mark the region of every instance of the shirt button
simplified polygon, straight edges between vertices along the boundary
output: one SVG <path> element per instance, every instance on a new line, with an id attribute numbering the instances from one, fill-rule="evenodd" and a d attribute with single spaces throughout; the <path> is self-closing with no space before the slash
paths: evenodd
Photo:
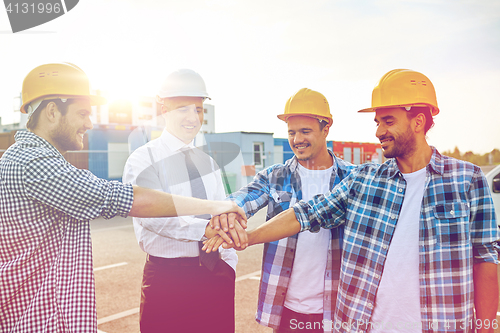
<path id="1" fill-rule="evenodd" d="M 391 218 L 392 219 L 396 219 L 396 215 L 392 215 Z"/>
<path id="2" fill-rule="evenodd" d="M 452 209 L 450 212 L 451 215 L 454 215 L 455 213 Z"/>
<path id="3" fill-rule="evenodd" d="M 377 274 L 376 274 L 373 276 L 377 279 L 378 279 L 381 277 Z"/>
<path id="4" fill-rule="evenodd" d="M 368 303 L 367 306 L 367 307 L 371 309 L 373 306 L 373 304 L 372 303 Z"/>
<path id="5" fill-rule="evenodd" d="M 403 191 L 403 189 L 400 188 L 399 191 L 401 194 Z"/>
<path id="6" fill-rule="evenodd" d="M 383 249 L 387 249 L 388 248 L 387 245 L 383 244 L 382 247 Z"/>

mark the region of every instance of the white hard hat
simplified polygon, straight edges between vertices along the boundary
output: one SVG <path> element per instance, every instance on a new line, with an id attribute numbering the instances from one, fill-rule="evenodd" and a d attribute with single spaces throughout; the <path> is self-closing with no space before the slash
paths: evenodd
<path id="1" fill-rule="evenodd" d="M 210 98 L 206 90 L 205 82 L 197 72 L 189 69 L 180 69 L 167 76 L 158 92 L 158 96 L 161 98 L 176 97 L 181 96 Z"/>

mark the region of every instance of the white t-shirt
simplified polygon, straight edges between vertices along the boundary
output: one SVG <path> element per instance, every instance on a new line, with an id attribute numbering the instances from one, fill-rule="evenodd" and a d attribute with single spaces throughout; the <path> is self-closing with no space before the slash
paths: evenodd
<path id="1" fill-rule="evenodd" d="M 375 300 L 375 306 L 368 327 L 371 333 L 409 332 L 422 333 L 421 322 L 419 276 L 419 224 L 421 207 L 425 188 L 426 167 L 415 172 L 403 175 L 407 184 L 403 203 L 386 259 L 383 272 Z"/>
<path id="2" fill-rule="evenodd" d="M 323 301 L 325 278 L 325 274 L 329 244 L 331 236 L 330 230 L 321 228 L 318 233 L 305 232 L 299 233 L 297 243 L 295 257 L 284 305 L 288 308 L 296 312 L 308 314 L 315 313 L 323 313 Z M 311 200 L 315 195 L 325 193 L 329 191 L 331 174 L 333 170 L 333 166 L 324 170 L 309 170 L 299 164 L 298 170 L 301 181 L 302 200 Z"/>

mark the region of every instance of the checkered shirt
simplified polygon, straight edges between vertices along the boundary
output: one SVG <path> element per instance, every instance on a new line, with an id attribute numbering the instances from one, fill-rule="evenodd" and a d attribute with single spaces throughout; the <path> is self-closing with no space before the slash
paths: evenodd
<path id="1" fill-rule="evenodd" d="M 244 209 L 249 218 L 261 209 L 267 206 L 267 221 L 287 209 L 302 198 L 301 182 L 298 170 L 298 158 L 294 157 L 283 164 L 276 164 L 258 173 L 250 184 L 228 197 Z M 285 299 L 293 265 L 298 235 L 297 235 L 274 242 L 264 244 L 262 271 L 260 283 L 258 305 L 256 320 L 262 325 L 277 329 L 280 323 Z M 334 309 L 339 279 L 342 236 L 342 228 L 332 229 L 331 242 L 329 246 L 325 276 L 324 309 L 323 315 L 325 320 L 332 321 L 332 307 Z M 334 159 L 334 167 L 330 181 L 330 188 L 332 188 L 348 175 L 355 166 L 335 157 L 329 150 Z M 324 332 L 330 332 L 327 328 Z"/>
<path id="2" fill-rule="evenodd" d="M 31 132 L 22 131 L 15 134 L 16 142 L 4 154 L 0 161 L 0 332 L 86 332 L 97 332 L 97 326 L 91 240 L 89 220 L 100 216 L 111 218 L 117 215 L 125 217 L 131 208 L 133 200 L 133 186 L 99 179 L 87 170 L 81 170 L 74 167 L 49 143 Z"/>
<path id="3" fill-rule="evenodd" d="M 498 263 L 495 242 L 499 237 L 491 195 L 486 180 L 478 166 L 441 155 L 433 148 L 432 158 L 426 168 L 426 186 L 421 208 L 419 232 L 419 258 L 420 298 L 423 332 L 470 332 L 473 319 L 473 264 L 484 262 Z M 342 332 L 364 332 L 371 317 L 386 257 L 405 195 L 406 183 L 393 158 L 381 165 L 375 164 L 362 165 L 346 178 L 331 192 L 307 202 L 300 202 L 293 207 L 303 230 L 317 231 L 321 227 L 329 228 L 344 225 L 342 265 L 334 326 Z"/>

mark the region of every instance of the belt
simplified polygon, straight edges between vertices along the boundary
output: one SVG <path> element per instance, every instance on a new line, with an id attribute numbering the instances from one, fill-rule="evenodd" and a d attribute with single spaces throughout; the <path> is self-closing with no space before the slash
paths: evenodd
<path id="1" fill-rule="evenodd" d="M 150 261 L 155 262 L 155 263 L 167 266 L 201 266 L 200 262 L 199 257 L 188 257 L 172 258 L 168 258 L 156 257 L 148 254 L 148 259 L 146 260 Z"/>

